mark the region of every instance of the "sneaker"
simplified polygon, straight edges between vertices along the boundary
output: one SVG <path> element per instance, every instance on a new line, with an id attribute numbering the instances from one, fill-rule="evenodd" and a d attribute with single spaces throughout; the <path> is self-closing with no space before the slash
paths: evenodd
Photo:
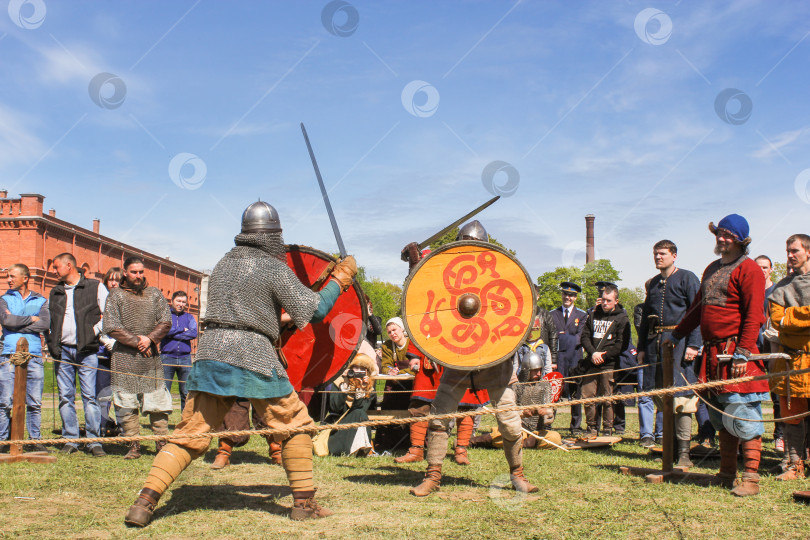
<path id="1" fill-rule="evenodd" d="M 613 432 L 611 429 L 607 429 L 602 431 L 602 436 L 608 437 L 612 437 L 613 436 Z"/>
<path id="2" fill-rule="evenodd" d="M 655 440 L 655 445 L 658 446 L 663 446 L 663 437 L 656 437 Z"/>
<path id="3" fill-rule="evenodd" d="M 94 446 L 90 448 L 90 452 L 93 457 L 105 457 L 107 454 L 100 445 L 98 446 Z"/>
<path id="4" fill-rule="evenodd" d="M 78 452 L 78 447 L 72 444 L 65 444 L 61 450 L 60 449 L 60 454 L 68 455 L 71 454 Z"/>
<path id="5" fill-rule="evenodd" d="M 785 443 L 783 438 L 776 438 L 774 442 L 775 450 L 778 452 L 784 452 L 785 450 Z"/>
<path id="6" fill-rule="evenodd" d="M 639 444 L 641 447 L 646 448 L 651 448 L 655 446 L 655 442 L 653 438 L 650 436 L 645 436 L 640 439 Z"/>
<path id="7" fill-rule="evenodd" d="M 50 451 L 45 445 L 37 443 L 32 446 L 31 451 L 36 452 L 43 452 L 50 453 Z"/>

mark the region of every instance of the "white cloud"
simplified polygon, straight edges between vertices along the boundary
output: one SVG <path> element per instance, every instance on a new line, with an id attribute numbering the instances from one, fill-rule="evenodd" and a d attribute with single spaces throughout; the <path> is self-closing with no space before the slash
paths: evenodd
<path id="1" fill-rule="evenodd" d="M 767 141 L 758 149 L 752 153 L 752 157 L 759 159 L 768 159 L 780 153 L 781 149 L 791 144 L 810 131 L 810 128 L 801 128 L 803 129 L 794 130 L 781 133 L 773 137 L 767 137 Z"/>
<path id="2" fill-rule="evenodd" d="M 42 156 L 46 150 L 45 143 L 27 128 L 33 122 L 17 112 L 0 104 L 0 168 L 10 164 L 27 163 Z"/>

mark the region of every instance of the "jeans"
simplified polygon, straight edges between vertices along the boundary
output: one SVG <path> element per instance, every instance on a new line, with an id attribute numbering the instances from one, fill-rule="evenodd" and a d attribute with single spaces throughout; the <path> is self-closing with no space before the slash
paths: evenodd
<path id="1" fill-rule="evenodd" d="M 181 403 L 181 412 L 185 406 L 187 393 L 186 386 L 186 382 L 191 369 L 191 355 L 182 357 L 172 357 L 163 355 L 161 358 L 163 365 L 165 382 L 167 390 L 171 393 L 171 388 L 175 372 L 177 374 Z M 186 367 L 176 367 L 178 366 L 188 366 Z"/>
<path id="2" fill-rule="evenodd" d="M 55 363 L 57 383 L 59 394 L 59 409 L 63 427 L 63 437 L 67 439 L 75 439 L 79 437 L 79 425 L 75 405 L 76 379 L 77 371 L 84 409 L 86 435 L 93 438 L 99 437 L 100 410 L 96 398 L 96 369 L 98 365 L 97 353 L 78 353 L 75 347 L 62 344 L 61 360 Z M 100 443 L 87 443 L 87 449 L 100 445 Z"/>
<path id="3" fill-rule="evenodd" d="M 109 418 L 109 413 L 112 401 L 111 372 L 111 358 L 98 356 L 98 367 L 100 368 L 96 373 L 96 400 L 100 409 L 99 422 L 99 433 L 104 435 Z"/>
<path id="4" fill-rule="evenodd" d="M 661 438 L 663 435 L 663 414 L 660 410 L 656 413 L 652 397 L 647 396 L 645 397 L 639 397 L 637 401 L 638 405 L 639 425 L 640 438 L 646 437 Z M 644 369 L 637 370 L 638 380 L 638 389 L 644 389 Z"/>
<path id="5" fill-rule="evenodd" d="M 42 359 L 34 358 L 29 361 L 26 388 L 26 422 L 29 438 L 34 439 L 41 439 L 41 407 L 44 384 L 44 370 Z M 15 377 L 15 366 L 9 363 L 0 367 L 0 440 L 5 440 L 9 438 L 11 416 L 13 401 L 13 393 Z M 0 361 L 8 361 L 9 355 L 0 356 Z"/>

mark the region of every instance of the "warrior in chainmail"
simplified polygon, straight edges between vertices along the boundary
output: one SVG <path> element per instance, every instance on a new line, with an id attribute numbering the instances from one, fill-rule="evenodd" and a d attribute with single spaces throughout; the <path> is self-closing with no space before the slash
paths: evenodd
<path id="1" fill-rule="evenodd" d="M 152 429 L 156 435 L 168 435 L 168 417 L 172 409 L 172 398 L 163 381 L 163 369 L 157 346 L 171 328 L 171 317 L 167 301 L 157 288 L 148 286 L 144 274 L 143 260 L 137 257 L 129 257 L 124 264 L 124 272 L 120 287 L 113 289 L 107 300 L 103 321 L 103 333 L 116 340 L 111 358 L 113 398 L 118 422 L 122 427 L 124 436 L 138 436 L 140 427 L 138 410 L 149 415 Z M 141 444 L 133 441 L 124 459 L 138 459 L 141 455 Z M 159 441 L 156 445 L 158 452 L 162 445 Z"/>
<path id="2" fill-rule="evenodd" d="M 142 527 L 149 523 L 159 498 L 191 461 L 203 455 L 210 445 L 211 437 L 189 439 L 182 436 L 205 433 L 220 425 L 238 396 L 248 399 L 268 428 L 285 430 L 314 425 L 305 406 L 299 399 L 273 346 L 279 335 L 280 325 L 290 323 L 302 330 L 308 323 L 321 321 L 333 307 L 340 293 L 348 289 L 358 269 L 352 256 L 348 256 L 335 266 L 329 283 L 319 292 L 314 292 L 301 283 L 285 262 L 285 251 L 278 214 L 271 205 L 261 201 L 252 204 L 243 212 L 241 233 L 235 237 L 236 246 L 218 262 L 210 277 L 205 327 L 187 383 L 189 392 L 181 421 L 169 442 L 156 457 L 144 486 L 125 518 L 126 525 Z M 282 446 L 282 462 L 292 490 L 294 502 L 291 518 L 297 520 L 325 517 L 332 513 L 314 501 L 315 490 L 312 477 L 312 440 L 309 434 L 303 433 L 286 438 L 282 435 L 273 436 Z"/>

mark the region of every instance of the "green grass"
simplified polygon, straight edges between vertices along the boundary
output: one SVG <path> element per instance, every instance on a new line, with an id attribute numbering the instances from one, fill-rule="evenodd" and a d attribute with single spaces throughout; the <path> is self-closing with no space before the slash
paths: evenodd
<path id="1" fill-rule="evenodd" d="M 763 473 L 761 495 L 737 500 L 724 489 L 683 484 L 647 484 L 644 479 L 619 475 L 618 466 L 660 467 L 633 439 L 602 450 L 566 452 L 528 449 L 524 455 L 527 476 L 542 489 L 536 494 L 519 497 L 511 490 L 498 488 L 508 471 L 501 450 L 470 449 L 471 465 L 465 468 L 446 460 L 441 492 L 420 500 L 408 494 L 408 488 L 421 480 L 425 463 L 397 466 L 390 457 L 368 458 L 315 458 L 315 475 L 319 501 L 336 513 L 328 519 L 299 523 L 288 520 L 291 497 L 282 469 L 268 464 L 266 442 L 254 436 L 246 447 L 234 451 L 233 465 L 220 472 L 212 471 L 213 447 L 204 458 L 192 463 L 161 501 L 154 523 L 142 530 L 125 529 L 122 518 L 141 486 L 151 464 L 151 452 L 138 461 L 123 461 L 124 447 L 106 444 L 110 456 L 101 460 L 77 453 L 46 465 L 17 463 L 0 468 L 0 515 L 4 516 L 0 538 L 36 537 L 51 538 L 226 538 L 535 538 L 765 538 L 794 539 L 810 537 L 809 508 L 792 502 L 791 491 L 810 488 L 810 481 L 782 483 Z M 777 462 L 768 436 L 761 472 Z M 715 473 L 717 461 L 712 460 L 694 470 Z M 569 417 L 559 414 L 555 425 L 566 426 Z M 44 411 L 43 428 L 50 428 L 50 411 Z M 635 415 L 628 414 L 629 428 L 636 429 Z M 171 419 L 176 423 L 179 414 L 176 410 Z"/>

